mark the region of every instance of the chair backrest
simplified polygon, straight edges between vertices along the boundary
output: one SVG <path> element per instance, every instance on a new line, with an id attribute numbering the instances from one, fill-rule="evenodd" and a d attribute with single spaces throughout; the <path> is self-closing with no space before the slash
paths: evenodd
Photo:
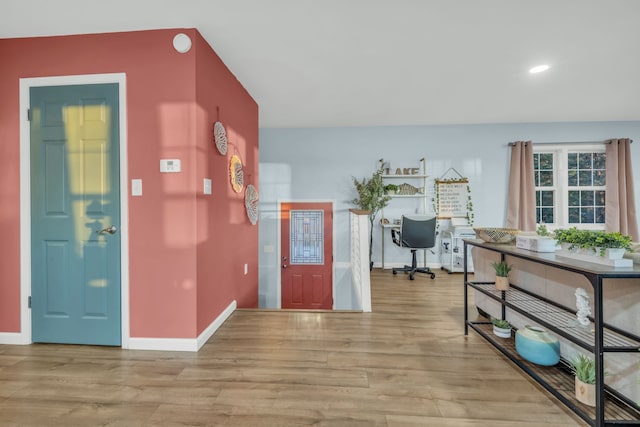
<path id="1" fill-rule="evenodd" d="M 402 216 L 401 229 L 402 246 L 417 249 L 429 249 L 435 246 L 436 217 L 420 216 Z"/>

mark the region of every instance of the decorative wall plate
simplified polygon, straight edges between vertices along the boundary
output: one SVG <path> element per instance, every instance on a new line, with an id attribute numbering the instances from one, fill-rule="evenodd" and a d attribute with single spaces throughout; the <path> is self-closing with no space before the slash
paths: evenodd
<path id="1" fill-rule="evenodd" d="M 230 162 L 230 177 L 231 183 L 233 190 L 237 193 L 241 192 L 244 186 L 244 179 L 242 163 L 240 157 L 236 155 L 232 155 Z"/>
<path id="2" fill-rule="evenodd" d="M 245 191 L 245 203 L 247 215 L 252 225 L 256 224 L 258 220 L 258 193 L 256 189 L 252 184 L 248 184 Z"/>
<path id="3" fill-rule="evenodd" d="M 221 155 L 226 155 L 227 151 L 227 141 L 226 130 L 221 122 L 217 121 L 214 125 L 214 139 L 216 146 Z"/>

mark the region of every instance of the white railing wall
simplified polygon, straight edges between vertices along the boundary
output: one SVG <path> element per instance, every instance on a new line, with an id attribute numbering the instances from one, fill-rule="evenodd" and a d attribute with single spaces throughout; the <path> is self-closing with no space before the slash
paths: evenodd
<path id="1" fill-rule="evenodd" d="M 353 294 L 355 298 L 354 307 L 360 308 L 364 312 L 371 312 L 370 268 L 369 267 L 369 251 L 368 247 L 369 241 L 369 224 L 368 211 L 350 209 L 350 229 L 351 251 L 351 265 Z"/>

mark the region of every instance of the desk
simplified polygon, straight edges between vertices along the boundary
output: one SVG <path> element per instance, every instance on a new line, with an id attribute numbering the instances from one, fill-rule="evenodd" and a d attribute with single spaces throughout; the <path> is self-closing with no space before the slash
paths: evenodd
<path id="1" fill-rule="evenodd" d="M 386 229 L 391 236 L 391 230 L 393 229 L 400 230 L 400 225 L 398 224 L 385 224 L 381 223 L 381 267 L 384 271 L 385 265 L 384 257 L 385 249 L 384 243 L 385 241 L 385 233 L 387 233 Z"/>

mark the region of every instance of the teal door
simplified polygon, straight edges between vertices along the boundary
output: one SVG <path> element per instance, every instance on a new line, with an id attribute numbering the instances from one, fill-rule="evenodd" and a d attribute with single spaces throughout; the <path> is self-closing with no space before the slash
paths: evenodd
<path id="1" fill-rule="evenodd" d="M 119 159 L 119 104 L 117 83 L 91 85 L 33 87 L 30 91 L 31 154 L 31 205 L 32 341 L 39 342 L 109 345 L 121 345 L 120 226 Z"/>

